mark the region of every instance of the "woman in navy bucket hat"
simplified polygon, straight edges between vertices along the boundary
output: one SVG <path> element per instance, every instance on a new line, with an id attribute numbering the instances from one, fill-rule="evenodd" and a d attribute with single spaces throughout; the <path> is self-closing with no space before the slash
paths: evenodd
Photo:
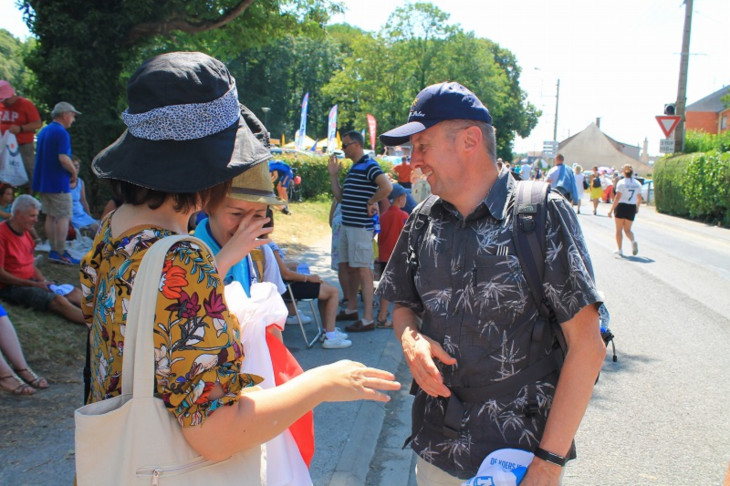
<path id="1" fill-rule="evenodd" d="M 134 343 L 125 343 L 126 313 L 142 257 L 155 242 L 168 236 L 187 233 L 188 218 L 197 210 L 214 208 L 228 194 L 233 178 L 270 158 L 266 128 L 248 109 L 239 103 L 235 80 L 223 63 L 199 52 L 176 52 L 157 56 L 144 62 L 129 80 L 127 91 L 129 108 L 121 115 L 128 129 L 92 161 L 96 176 L 109 180 L 124 203 L 103 221 L 92 248 L 81 263 L 81 280 L 84 291 L 83 312 L 90 329 L 90 388 L 86 397 L 91 403 L 120 395 L 123 351 L 131 350 Z M 203 242 L 186 240 L 175 244 L 167 252 L 156 299 L 154 343 L 155 351 L 155 396 L 161 399 L 182 429 L 182 435 L 192 448 L 207 459 L 222 460 L 279 435 L 305 413 L 323 401 L 390 400 L 381 390 L 397 390 L 400 386 L 391 373 L 346 360 L 307 371 L 280 386 L 261 391 L 256 385 L 262 378 L 242 372 L 245 364 L 237 319 L 228 311 L 223 284 L 213 256 Z M 238 231 L 251 233 L 253 239 L 265 232 L 266 217 L 255 221 L 245 218 Z M 97 483 L 111 484 L 115 481 L 107 477 Z"/>

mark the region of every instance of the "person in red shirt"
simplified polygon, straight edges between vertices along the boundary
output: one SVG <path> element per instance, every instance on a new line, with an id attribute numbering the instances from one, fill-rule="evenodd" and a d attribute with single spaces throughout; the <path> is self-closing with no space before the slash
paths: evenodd
<path id="1" fill-rule="evenodd" d="M 393 189 L 389 197 L 391 205 L 380 217 L 381 231 L 378 235 L 378 254 L 381 276 L 383 272 L 408 217 L 408 213 L 401 209 L 405 206 L 407 198 L 407 191 L 401 184 L 393 184 Z M 376 319 L 376 327 L 381 328 L 392 328 L 392 322 L 387 320 L 390 304 L 390 302 L 381 297 L 378 311 L 378 315 Z"/>
<path id="2" fill-rule="evenodd" d="M 18 197 L 13 204 L 10 219 L 0 223 L 0 297 L 5 301 L 41 310 L 50 310 L 65 317 L 72 322 L 86 325 L 80 308 L 81 292 L 78 288 L 67 285 L 56 286 L 44 276 L 35 264 L 34 255 L 35 243 L 29 231 L 37 221 L 41 203 L 31 196 L 25 194 Z M 57 294 L 59 290 L 63 295 Z"/>
<path id="3" fill-rule="evenodd" d="M 15 135 L 28 177 L 28 188 L 31 185 L 35 161 L 34 134 L 41 126 L 42 122 L 37 109 L 33 103 L 25 98 L 18 96 L 10 83 L 5 80 L 0 80 L 0 133 L 10 132 Z"/>
<path id="4" fill-rule="evenodd" d="M 401 164 L 394 166 L 392 169 L 393 174 L 397 177 L 397 182 L 405 188 L 411 189 L 411 177 L 412 167 L 407 157 L 402 157 L 402 161 Z"/>

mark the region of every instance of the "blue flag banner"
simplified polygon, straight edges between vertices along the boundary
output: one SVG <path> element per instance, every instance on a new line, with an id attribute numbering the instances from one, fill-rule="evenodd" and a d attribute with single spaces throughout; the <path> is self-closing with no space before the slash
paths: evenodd
<path id="1" fill-rule="evenodd" d="M 309 93 L 306 93 L 303 99 L 302 104 L 301 116 L 299 129 L 297 133 L 296 147 L 300 150 L 304 149 L 305 138 L 306 134 L 306 121 L 307 117 L 308 103 Z"/>
<path id="2" fill-rule="evenodd" d="M 338 108 L 337 105 L 334 105 L 329 112 L 328 121 L 327 148 L 327 153 L 332 153 L 337 147 L 336 133 L 337 127 L 337 112 Z"/>

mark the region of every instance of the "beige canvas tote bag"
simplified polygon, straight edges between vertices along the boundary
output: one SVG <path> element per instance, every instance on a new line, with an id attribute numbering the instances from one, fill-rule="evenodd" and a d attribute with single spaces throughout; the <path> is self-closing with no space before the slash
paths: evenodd
<path id="1" fill-rule="evenodd" d="M 121 395 L 81 407 L 75 411 L 75 451 L 77 482 L 78 486 L 97 485 L 167 485 L 206 486 L 225 484 L 264 485 L 266 468 L 261 447 L 255 447 L 222 461 L 215 462 L 207 460 L 195 452 L 183 437 L 181 427 L 159 398 L 154 397 L 154 365 L 153 324 L 159 283 L 165 256 L 172 245 L 183 240 L 190 240 L 203 247 L 208 247 L 199 239 L 184 235 L 165 237 L 154 244 L 145 254 L 135 281 L 126 326 Z"/>

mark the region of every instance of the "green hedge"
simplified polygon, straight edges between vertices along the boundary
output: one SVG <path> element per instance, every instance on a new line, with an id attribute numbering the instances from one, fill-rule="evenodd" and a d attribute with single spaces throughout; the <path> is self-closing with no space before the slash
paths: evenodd
<path id="1" fill-rule="evenodd" d="M 665 157 L 657 162 L 654 167 L 654 184 L 656 208 L 661 212 L 696 219 L 713 223 L 719 223 L 730 228 L 730 152 L 712 151 L 708 152 Z"/>
<path id="2" fill-rule="evenodd" d="M 315 199 L 321 196 L 331 197 L 331 189 L 328 170 L 328 164 L 329 156 L 319 155 L 308 156 L 293 154 L 277 154 L 272 158 L 278 160 L 282 160 L 297 170 L 302 179 L 302 195 L 303 199 Z M 343 164 L 343 168 L 340 174 L 341 181 L 343 181 L 345 175 L 353 163 L 350 159 L 342 159 Z M 383 160 L 377 160 L 382 170 L 387 173 L 392 169 L 392 164 Z"/>
<path id="3" fill-rule="evenodd" d="M 730 151 L 730 130 L 719 134 L 710 134 L 700 131 L 690 130 L 686 133 L 685 142 L 684 153 L 709 152 L 717 151 L 722 152 L 726 152 Z"/>

